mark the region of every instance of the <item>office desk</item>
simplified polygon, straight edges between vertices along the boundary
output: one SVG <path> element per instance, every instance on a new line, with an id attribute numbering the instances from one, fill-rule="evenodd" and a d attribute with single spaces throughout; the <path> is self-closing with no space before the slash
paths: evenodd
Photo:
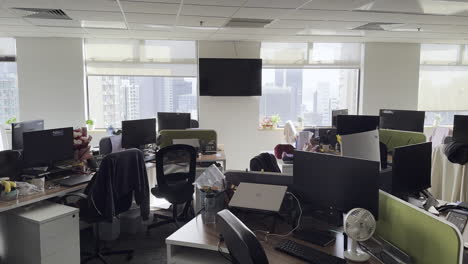
<path id="1" fill-rule="evenodd" d="M 166 239 L 167 251 L 167 264 L 196 263 L 204 263 L 208 264 L 215 263 L 230 263 L 219 254 L 218 249 L 218 235 L 214 225 L 204 225 L 200 214 Z M 267 255 L 270 264 L 305 264 L 306 262 L 275 250 L 274 247 L 278 242 L 285 238 L 281 238 L 270 236 L 267 242 L 261 242 Z M 333 245 L 324 248 L 302 241 L 289 237 L 287 238 L 303 244 L 323 251 L 334 256 L 343 257 L 343 236 L 339 234 L 336 241 Z M 229 253 L 224 243 L 220 243 L 220 250 L 225 253 Z M 381 263 L 372 258 L 368 263 L 374 264 Z"/>
<path id="2" fill-rule="evenodd" d="M 0 201 L 0 213 L 9 210 L 16 208 L 34 203 L 52 198 L 60 196 L 73 192 L 79 191 L 85 188 L 87 184 L 83 184 L 73 187 L 57 186 L 51 189 L 47 189 L 47 186 L 50 186 L 50 183 L 46 183 L 46 187 L 45 192 L 35 194 L 26 196 L 20 196 L 18 199 L 10 201 Z"/>
<path id="3" fill-rule="evenodd" d="M 223 167 L 226 171 L 226 156 L 224 150 L 218 150 L 216 153 L 212 154 L 203 154 L 198 156 L 197 158 L 197 162 L 221 162 L 223 163 Z"/>

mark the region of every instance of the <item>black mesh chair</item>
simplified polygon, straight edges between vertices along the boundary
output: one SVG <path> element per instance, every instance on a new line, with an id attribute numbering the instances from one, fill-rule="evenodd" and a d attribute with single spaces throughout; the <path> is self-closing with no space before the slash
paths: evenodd
<path id="1" fill-rule="evenodd" d="M 172 217 L 160 214 L 155 214 L 155 223 L 148 226 L 148 230 L 165 224 L 173 223 L 179 228 L 178 220 L 187 220 L 189 209 L 193 209 L 192 204 L 194 192 L 194 188 L 193 184 L 195 179 L 196 169 L 196 157 L 197 153 L 194 147 L 187 145 L 176 144 L 160 149 L 156 154 L 156 170 L 157 186 L 151 189 L 151 193 L 158 198 L 163 198 L 172 204 Z M 181 215 L 178 214 L 178 207 L 183 205 L 183 211 Z"/>

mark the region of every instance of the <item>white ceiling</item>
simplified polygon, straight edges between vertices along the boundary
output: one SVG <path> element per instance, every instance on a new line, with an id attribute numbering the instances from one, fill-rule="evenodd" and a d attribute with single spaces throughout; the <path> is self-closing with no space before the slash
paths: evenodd
<path id="1" fill-rule="evenodd" d="M 217 40 L 255 40 L 278 41 L 363 41 L 408 42 L 468 43 L 468 0 L 326 0 L 2 0 L 0 4 L 0 36 L 115 38 L 174 39 Z M 28 19 L 21 16 L 10 9 L 15 7 L 61 9 L 73 20 Z M 263 28 L 231 28 L 223 27 L 231 18 L 273 19 L 273 22 Z M 386 31 L 364 30 L 351 30 L 371 22 L 396 23 Z M 82 28 L 82 21 L 88 24 L 95 24 L 102 28 Z M 121 29 L 107 28 L 120 25 Z"/>

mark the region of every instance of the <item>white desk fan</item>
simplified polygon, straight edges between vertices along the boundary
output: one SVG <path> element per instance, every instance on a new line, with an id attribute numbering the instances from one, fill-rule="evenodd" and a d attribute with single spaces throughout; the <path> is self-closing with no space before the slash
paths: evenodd
<path id="1" fill-rule="evenodd" d="M 364 252 L 358 248 L 358 242 L 365 241 L 371 238 L 375 231 L 376 227 L 376 221 L 373 215 L 368 210 L 360 208 L 355 208 L 348 212 L 344 219 L 344 230 L 347 235 L 351 240 L 350 246 L 348 246 L 348 250 L 343 253 L 345 258 L 355 262 L 364 262 L 370 260 L 370 255 Z"/>

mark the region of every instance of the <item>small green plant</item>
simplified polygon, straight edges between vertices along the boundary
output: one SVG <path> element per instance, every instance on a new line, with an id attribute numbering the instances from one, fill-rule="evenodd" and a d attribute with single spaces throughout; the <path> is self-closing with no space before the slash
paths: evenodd
<path id="1" fill-rule="evenodd" d="M 271 120 L 273 124 L 278 124 L 280 121 L 281 123 L 281 119 L 279 115 L 277 114 L 272 116 L 271 115 Z"/>
<path id="2" fill-rule="evenodd" d="M 86 120 L 86 125 L 94 126 L 92 125 L 94 125 L 94 121 L 90 119 Z"/>
<path id="3" fill-rule="evenodd" d="M 13 117 L 9 119 L 4 123 L 8 124 L 11 124 L 17 122 L 17 118 L 15 117 Z"/>
<path id="4" fill-rule="evenodd" d="M 299 123 L 303 122 L 303 118 L 300 116 L 297 117 L 297 122 L 301 122 Z"/>

